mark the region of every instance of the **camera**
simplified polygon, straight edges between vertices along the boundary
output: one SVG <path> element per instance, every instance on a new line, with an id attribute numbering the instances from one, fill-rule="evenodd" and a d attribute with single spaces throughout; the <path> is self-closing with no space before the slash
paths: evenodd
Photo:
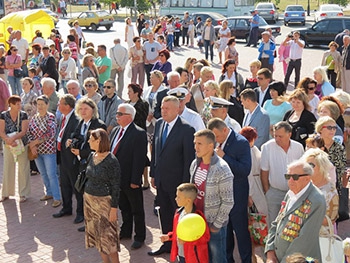
<path id="1" fill-rule="evenodd" d="M 79 149 L 83 141 L 81 138 L 72 138 L 72 141 L 69 147 L 70 148 Z"/>

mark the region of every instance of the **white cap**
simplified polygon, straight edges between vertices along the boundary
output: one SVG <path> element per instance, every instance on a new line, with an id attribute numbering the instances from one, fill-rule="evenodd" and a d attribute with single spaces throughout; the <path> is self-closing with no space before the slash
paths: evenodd
<path id="1" fill-rule="evenodd" d="M 167 96 L 168 95 L 174 96 L 181 100 L 185 98 L 185 97 L 189 92 L 187 88 L 183 87 L 176 87 L 178 88 L 171 89 L 167 92 Z"/>
<path id="2" fill-rule="evenodd" d="M 210 105 L 211 109 L 225 108 L 223 107 L 227 108 L 231 105 L 235 105 L 233 103 L 223 98 L 216 97 L 210 96 L 210 101 L 211 107 Z"/>

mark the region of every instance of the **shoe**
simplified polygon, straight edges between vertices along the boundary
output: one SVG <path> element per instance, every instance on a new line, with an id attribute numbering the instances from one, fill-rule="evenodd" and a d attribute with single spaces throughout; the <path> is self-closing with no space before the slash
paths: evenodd
<path id="1" fill-rule="evenodd" d="M 85 232 L 85 226 L 81 226 L 83 227 L 79 227 L 78 230 L 77 228 L 78 232 Z"/>
<path id="2" fill-rule="evenodd" d="M 32 170 L 31 172 L 31 176 L 34 176 L 39 174 L 41 174 L 37 171 Z"/>
<path id="3" fill-rule="evenodd" d="M 245 44 L 245 47 L 249 47 L 251 46 L 247 44 L 246 46 Z"/>
<path id="4" fill-rule="evenodd" d="M 76 224 L 80 223 L 84 221 L 84 216 L 80 215 L 77 215 L 74 221 L 74 224 Z"/>
<path id="5" fill-rule="evenodd" d="M 53 215 L 54 218 L 59 218 L 64 216 L 68 216 L 72 215 L 72 212 L 66 212 L 62 210 L 61 209 L 58 213 L 54 214 Z"/>
<path id="6" fill-rule="evenodd" d="M 20 196 L 20 201 L 18 202 L 23 203 L 27 201 L 25 200 L 27 200 L 25 196 Z"/>
<path id="7" fill-rule="evenodd" d="M 1 202 L 3 202 L 9 199 L 9 197 L 2 197 L 0 201 Z"/>
<path id="8" fill-rule="evenodd" d="M 52 207 L 57 207 L 61 205 L 63 203 L 59 200 L 54 200 L 52 204 Z"/>
<path id="9" fill-rule="evenodd" d="M 148 185 L 146 186 L 142 186 L 142 190 L 146 190 L 150 188 L 150 186 Z"/>
<path id="10" fill-rule="evenodd" d="M 126 235 L 122 233 L 119 234 L 119 239 L 122 240 L 131 239 L 131 235 Z"/>
<path id="11" fill-rule="evenodd" d="M 45 195 L 41 197 L 40 200 L 40 201 L 44 201 L 48 200 L 53 199 L 53 196 Z"/>
<path id="12" fill-rule="evenodd" d="M 141 248 L 143 246 L 144 242 L 136 241 L 135 240 L 131 246 L 131 250 L 135 250 Z"/>
<path id="13" fill-rule="evenodd" d="M 170 253 L 170 251 L 163 246 L 165 245 L 162 245 L 158 250 L 154 251 L 152 251 L 148 252 L 148 255 L 151 256 L 156 256 L 166 253 Z"/>

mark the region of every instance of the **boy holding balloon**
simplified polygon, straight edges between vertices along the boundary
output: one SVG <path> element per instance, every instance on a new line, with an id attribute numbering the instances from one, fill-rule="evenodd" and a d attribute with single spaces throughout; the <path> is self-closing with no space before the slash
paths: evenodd
<path id="1" fill-rule="evenodd" d="M 209 229 L 205 219 L 204 215 L 201 211 L 197 210 L 194 204 L 194 201 L 197 197 L 198 190 L 194 183 L 183 183 L 177 187 L 176 198 L 176 203 L 180 207 L 175 213 L 173 223 L 173 231 L 168 233 L 167 235 L 160 235 L 161 242 L 172 241 L 170 259 L 173 263 L 177 256 L 180 263 L 209 263 L 208 244 L 210 237 Z"/>

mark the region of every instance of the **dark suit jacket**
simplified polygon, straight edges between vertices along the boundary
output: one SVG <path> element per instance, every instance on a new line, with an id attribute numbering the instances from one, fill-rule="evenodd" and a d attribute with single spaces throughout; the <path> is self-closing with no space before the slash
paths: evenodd
<path id="1" fill-rule="evenodd" d="M 270 88 L 268 87 L 262 102 L 260 104 L 259 98 L 260 94 L 259 87 L 258 87 L 254 89 L 255 92 L 257 97 L 257 101 L 262 108 L 266 100 L 271 99 L 270 90 Z"/>
<path id="2" fill-rule="evenodd" d="M 135 184 L 141 186 L 142 182 L 142 176 L 146 162 L 148 141 L 147 140 L 147 134 L 145 130 L 139 127 L 132 122 L 128 127 L 120 141 L 116 155 L 120 165 L 121 171 L 121 178 L 120 187 L 121 189 L 130 188 L 130 183 Z M 110 137 L 111 145 L 112 146 L 121 127 L 120 126 L 114 128 L 111 133 Z"/>
<path id="3" fill-rule="evenodd" d="M 150 176 L 154 178 L 157 188 L 161 187 L 164 191 L 173 192 L 175 191 L 178 185 L 184 182 L 189 182 L 190 178 L 189 168 L 192 162 L 195 158 L 195 154 L 193 142 L 195 129 L 179 116 L 168 136 L 163 147 L 161 147 L 162 134 L 165 123 L 164 119 L 160 119 L 156 122 L 153 141 Z"/>
<path id="4" fill-rule="evenodd" d="M 230 105 L 228 109 L 228 115 L 232 118 L 234 119 L 242 126 L 244 115 L 244 111 L 240 101 L 238 101 L 236 97 L 234 97 L 230 96 L 230 100 L 228 100 L 234 104 L 235 105 Z"/>
<path id="5" fill-rule="evenodd" d="M 80 134 L 82 125 L 85 124 L 83 120 L 80 121 L 73 134 L 72 138 L 77 138 L 81 140 L 79 144 L 80 155 L 81 159 L 80 162 L 82 162 L 86 161 L 91 152 L 90 146 L 88 142 L 90 135 L 90 131 L 99 128 L 103 128 L 101 129 L 107 130 L 107 128 L 103 121 L 100 120 L 96 118 L 92 119 L 91 120 L 86 137 L 84 139 Z M 80 146 L 83 145 L 82 147 Z"/>
<path id="6" fill-rule="evenodd" d="M 62 136 L 61 141 L 61 151 L 57 151 L 57 154 L 58 164 L 64 164 L 60 167 L 64 167 L 66 171 L 70 171 L 74 169 L 75 168 L 77 168 L 73 162 L 74 158 L 75 160 L 75 155 L 72 153 L 70 148 L 66 146 L 66 141 L 71 138 L 79 122 L 78 118 L 77 117 L 74 112 L 73 112 L 70 118 L 69 119 Z M 58 135 L 60 127 L 61 127 L 61 120 L 58 125 L 58 131 L 57 135 Z"/>
<path id="7" fill-rule="evenodd" d="M 161 106 L 163 98 L 167 96 L 167 92 L 169 91 L 169 88 L 167 88 L 157 93 L 156 102 L 156 107 L 155 105 L 153 116 L 157 119 L 161 118 Z"/>
<path id="8" fill-rule="evenodd" d="M 134 107 L 136 110 L 136 114 L 134 119 L 134 123 L 138 126 L 146 130 L 146 122 L 149 111 L 149 106 L 148 102 L 140 98 L 136 103 L 134 106 Z M 125 102 L 128 103 L 132 103 L 129 101 Z"/>
<path id="9" fill-rule="evenodd" d="M 346 70 L 349 70 L 350 68 L 350 46 L 348 47 L 346 53 L 348 54 L 344 54 L 345 50 L 344 52 L 344 45 L 343 47 L 342 45 L 341 50 L 340 52 L 342 56 L 341 65 L 342 67 L 343 65 L 343 58 L 346 58 L 345 65 Z"/>
<path id="10" fill-rule="evenodd" d="M 244 181 L 248 181 L 248 176 L 250 172 L 251 168 L 251 153 L 249 143 L 245 137 L 231 129 L 231 133 L 227 141 L 223 150 L 226 154 L 222 157 L 228 164 L 231 170 L 234 175 L 234 182 Z"/>

